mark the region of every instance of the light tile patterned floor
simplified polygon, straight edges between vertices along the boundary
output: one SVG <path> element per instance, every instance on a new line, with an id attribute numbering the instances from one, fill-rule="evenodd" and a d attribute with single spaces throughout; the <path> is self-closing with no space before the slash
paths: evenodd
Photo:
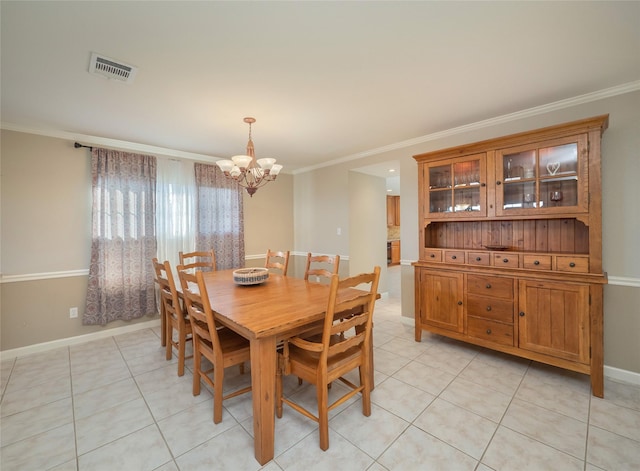
<path id="1" fill-rule="evenodd" d="M 251 395 L 244 395 L 225 402 L 222 424 L 212 423 L 212 395 L 205 387 L 199 397 L 191 396 L 191 370 L 178 378 L 175 360 L 165 361 L 157 329 L 149 329 L 2 362 L 0 420 L 0 467 L 3 471 L 54 470 L 160 470 L 164 471 L 235 470 L 431 470 L 640 470 L 640 388 L 607 380 L 604 400 L 591 396 L 588 377 L 460 343 L 425 333 L 421 343 L 415 344 L 412 324 L 400 316 L 399 302 L 393 284 L 390 297 L 377 302 L 374 331 L 376 380 L 371 417 L 362 417 L 360 400 L 355 398 L 331 413 L 329 451 L 319 450 L 316 424 L 285 407 L 283 419 L 276 419 L 275 459 L 262 468 L 253 457 Z M 315 393 L 309 385 L 298 386 L 296 379 L 286 378 L 285 392 L 313 408 Z M 226 390 L 242 387 L 251 379 L 234 368 L 227 370 Z"/>

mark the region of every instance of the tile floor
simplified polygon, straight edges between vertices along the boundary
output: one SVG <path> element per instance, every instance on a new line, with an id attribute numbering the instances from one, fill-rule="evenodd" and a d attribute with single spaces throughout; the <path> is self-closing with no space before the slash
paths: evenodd
<path id="1" fill-rule="evenodd" d="M 191 371 L 178 378 L 175 360 L 165 361 L 157 329 L 148 329 L 2 362 L 0 420 L 0 467 L 3 471 L 50 470 L 158 470 L 165 471 L 232 470 L 433 470 L 640 470 L 640 388 L 607 380 L 604 400 L 591 396 L 587 377 L 424 333 L 422 343 L 415 343 L 412 325 L 400 316 L 400 304 L 392 286 L 389 298 L 377 302 L 374 331 L 376 380 L 371 417 L 362 417 L 360 399 L 356 398 L 331 413 L 329 451 L 319 450 L 316 424 L 285 407 L 283 419 L 276 419 L 275 459 L 262 468 L 253 457 L 251 394 L 226 401 L 222 424 L 212 423 L 212 395 L 206 388 L 198 398 L 191 395 Z M 310 385 L 298 386 L 295 379 L 287 377 L 285 393 L 312 407 L 316 400 Z M 240 388 L 251 376 L 228 369 L 225 389 Z"/>

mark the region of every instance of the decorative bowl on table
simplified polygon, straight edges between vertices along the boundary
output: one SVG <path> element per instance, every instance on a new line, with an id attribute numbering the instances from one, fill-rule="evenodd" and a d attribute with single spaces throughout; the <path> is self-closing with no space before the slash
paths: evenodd
<path id="1" fill-rule="evenodd" d="M 246 268 L 242 269 L 234 270 L 233 275 L 233 279 L 236 284 L 243 285 L 254 285 L 262 283 L 267 280 L 269 276 L 269 272 L 267 268 Z"/>

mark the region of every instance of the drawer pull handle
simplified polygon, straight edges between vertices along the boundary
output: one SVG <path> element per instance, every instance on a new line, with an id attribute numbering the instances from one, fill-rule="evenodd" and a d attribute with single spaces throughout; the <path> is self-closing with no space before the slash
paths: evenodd
<path id="1" fill-rule="evenodd" d="M 497 181 L 496 183 L 497 185 L 501 185 L 502 182 L 501 181 Z"/>
<path id="2" fill-rule="evenodd" d="M 524 317 L 525 315 L 525 313 L 524 312 L 520 312 L 519 315 L 520 317 Z"/>
<path id="3" fill-rule="evenodd" d="M 490 289 L 492 287 L 490 283 L 487 283 L 486 286 L 487 289 Z"/>
<path id="4" fill-rule="evenodd" d="M 575 263 L 574 262 L 570 262 L 569 265 L 571 268 L 575 267 Z"/>
<path id="5" fill-rule="evenodd" d="M 453 260 L 457 259 L 457 257 L 458 256 L 454 255 L 451 257 Z"/>
<path id="6" fill-rule="evenodd" d="M 487 334 L 491 334 L 492 333 L 491 329 L 487 329 L 486 332 Z"/>
<path id="7" fill-rule="evenodd" d="M 489 305 L 490 306 L 487 306 L 486 310 L 489 311 L 493 310 L 491 309 L 493 308 Z"/>
<path id="8" fill-rule="evenodd" d="M 509 261 L 509 259 L 508 258 L 504 258 L 503 261 L 504 263 L 508 263 Z"/>
<path id="9" fill-rule="evenodd" d="M 432 258 L 435 258 L 435 254 L 430 254 L 431 259 Z"/>
<path id="10" fill-rule="evenodd" d="M 538 265 L 541 263 L 537 260 L 535 260 L 534 263 L 534 265 Z"/>
<path id="11" fill-rule="evenodd" d="M 456 304 L 461 305 L 463 304 L 462 301 L 457 301 L 459 302 Z"/>

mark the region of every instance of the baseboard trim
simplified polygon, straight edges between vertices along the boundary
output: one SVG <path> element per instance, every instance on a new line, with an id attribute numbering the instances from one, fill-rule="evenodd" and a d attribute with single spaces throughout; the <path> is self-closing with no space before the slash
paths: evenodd
<path id="1" fill-rule="evenodd" d="M 0 352 L 0 361 L 50 350 L 57 348 L 74 345 L 122 334 L 155 327 L 160 325 L 160 319 L 157 318 L 149 321 L 136 323 L 136 324 L 118 327 L 82 335 L 41 343 Z"/>
<path id="2" fill-rule="evenodd" d="M 612 380 L 618 381 L 634 385 L 635 386 L 640 386 L 640 373 L 635 372 L 627 370 L 620 369 L 615 367 L 604 365 L 604 376 Z M 401 319 L 402 322 L 407 325 L 414 326 L 415 322 L 413 318 L 402 316 Z"/>
<path id="3" fill-rule="evenodd" d="M 610 379 L 627 383 L 632 384 L 636 386 L 640 386 L 640 373 L 638 373 L 609 366 L 604 365 L 604 376 Z"/>

